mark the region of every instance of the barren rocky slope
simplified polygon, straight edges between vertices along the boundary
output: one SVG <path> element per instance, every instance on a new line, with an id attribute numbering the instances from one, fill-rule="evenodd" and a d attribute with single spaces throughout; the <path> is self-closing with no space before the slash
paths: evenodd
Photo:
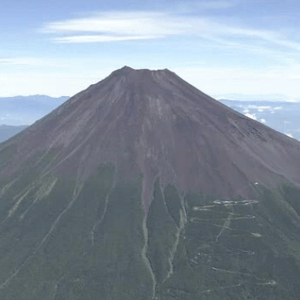
<path id="1" fill-rule="evenodd" d="M 168 70 L 150 71 L 124 67 L 103 80 L 71 98 L 64 104 L 14 138 L 0 145 L 0 299 L 55 299 L 112 299 L 287 299 L 297 299 L 299 294 L 300 226 L 299 186 L 300 182 L 300 146 L 298 142 L 228 108 L 193 87 Z"/>

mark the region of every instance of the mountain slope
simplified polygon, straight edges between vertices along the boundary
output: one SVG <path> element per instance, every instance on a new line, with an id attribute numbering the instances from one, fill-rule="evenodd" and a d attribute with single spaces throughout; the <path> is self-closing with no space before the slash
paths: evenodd
<path id="1" fill-rule="evenodd" d="M 125 67 L 114 72 L 107 78 L 73 97 L 57 109 L 14 138 L 0 145 L 0 187 L 1 191 L 0 232 L 0 298 L 8 299 L 221 299 L 297 299 L 299 292 L 299 271 L 300 248 L 299 225 L 300 143 L 238 113 L 231 110 L 193 87 L 168 70 L 150 71 Z"/>

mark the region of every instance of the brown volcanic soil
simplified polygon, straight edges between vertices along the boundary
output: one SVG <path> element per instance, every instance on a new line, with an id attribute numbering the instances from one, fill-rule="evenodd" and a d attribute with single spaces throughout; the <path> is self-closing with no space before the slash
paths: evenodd
<path id="1" fill-rule="evenodd" d="M 172 183 L 181 191 L 193 190 L 204 193 L 213 193 L 221 197 L 238 196 L 251 196 L 252 187 L 257 182 L 271 188 L 279 183 L 288 181 L 300 187 L 300 144 L 296 141 L 238 113 L 230 109 L 193 87 L 169 70 L 135 70 L 125 67 L 114 72 L 105 79 L 73 97 L 60 107 L 36 123 L 21 134 L 0 146 L 0 152 L 4 149 L 14 149 L 14 154 L 8 164 L 0 170 L 0 176 L 18 174 L 21 165 L 38 153 L 55 153 L 55 158 L 41 169 L 41 175 L 51 172 L 62 174 L 76 174 L 80 182 L 95 172 L 98 165 L 104 162 L 111 162 L 117 167 L 117 176 L 130 181 L 131 176 L 143 174 L 143 195 L 144 207 L 147 212 L 152 193 L 153 183 L 158 176 L 162 184 Z"/>

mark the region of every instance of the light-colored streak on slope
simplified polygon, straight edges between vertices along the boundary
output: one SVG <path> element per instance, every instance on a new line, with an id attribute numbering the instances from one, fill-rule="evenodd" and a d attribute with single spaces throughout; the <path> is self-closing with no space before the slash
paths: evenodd
<path id="1" fill-rule="evenodd" d="M 105 206 L 103 212 L 103 213 L 100 218 L 94 225 L 91 231 L 90 232 L 90 236 L 92 244 L 94 247 L 95 241 L 95 231 L 98 226 L 102 223 L 106 214 L 109 200 L 109 197 L 110 193 L 108 193 L 105 200 Z"/>
<path id="2" fill-rule="evenodd" d="M 153 300 L 155 298 L 156 290 L 156 281 L 154 273 L 152 269 L 151 264 L 147 256 L 148 244 L 148 231 L 146 223 L 146 218 L 144 218 L 142 229 L 143 229 L 144 238 L 145 242 L 144 241 L 144 246 L 142 249 L 141 255 L 144 262 L 146 266 L 149 271 L 151 278 L 153 282 L 152 297 Z"/>
<path id="3" fill-rule="evenodd" d="M 62 211 L 53 223 L 49 231 L 48 232 L 31 255 L 27 257 L 23 263 L 0 285 L 0 289 L 3 289 L 12 279 L 16 277 L 21 270 L 30 260 L 34 255 L 36 255 L 42 246 L 56 227 L 60 220 L 63 216 L 73 205 L 77 199 L 79 195 L 82 188 L 82 186 L 77 183 L 75 186 L 73 196 L 67 207 Z"/>

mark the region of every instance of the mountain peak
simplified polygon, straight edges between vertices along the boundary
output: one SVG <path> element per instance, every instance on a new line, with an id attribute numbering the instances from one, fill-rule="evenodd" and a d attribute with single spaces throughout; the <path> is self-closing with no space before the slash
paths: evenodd
<path id="1" fill-rule="evenodd" d="M 167 73 L 173 74 L 175 74 L 166 68 L 164 69 L 151 70 L 149 69 L 134 69 L 130 67 L 125 65 L 125 66 L 119 69 L 115 70 L 112 74 L 123 74 L 121 75 L 132 73 L 164 73 L 169 74 Z"/>
<path id="2" fill-rule="evenodd" d="M 125 66 L 121 68 L 114 71 L 115 72 L 129 72 L 136 71 L 136 70 L 126 65 Z"/>

